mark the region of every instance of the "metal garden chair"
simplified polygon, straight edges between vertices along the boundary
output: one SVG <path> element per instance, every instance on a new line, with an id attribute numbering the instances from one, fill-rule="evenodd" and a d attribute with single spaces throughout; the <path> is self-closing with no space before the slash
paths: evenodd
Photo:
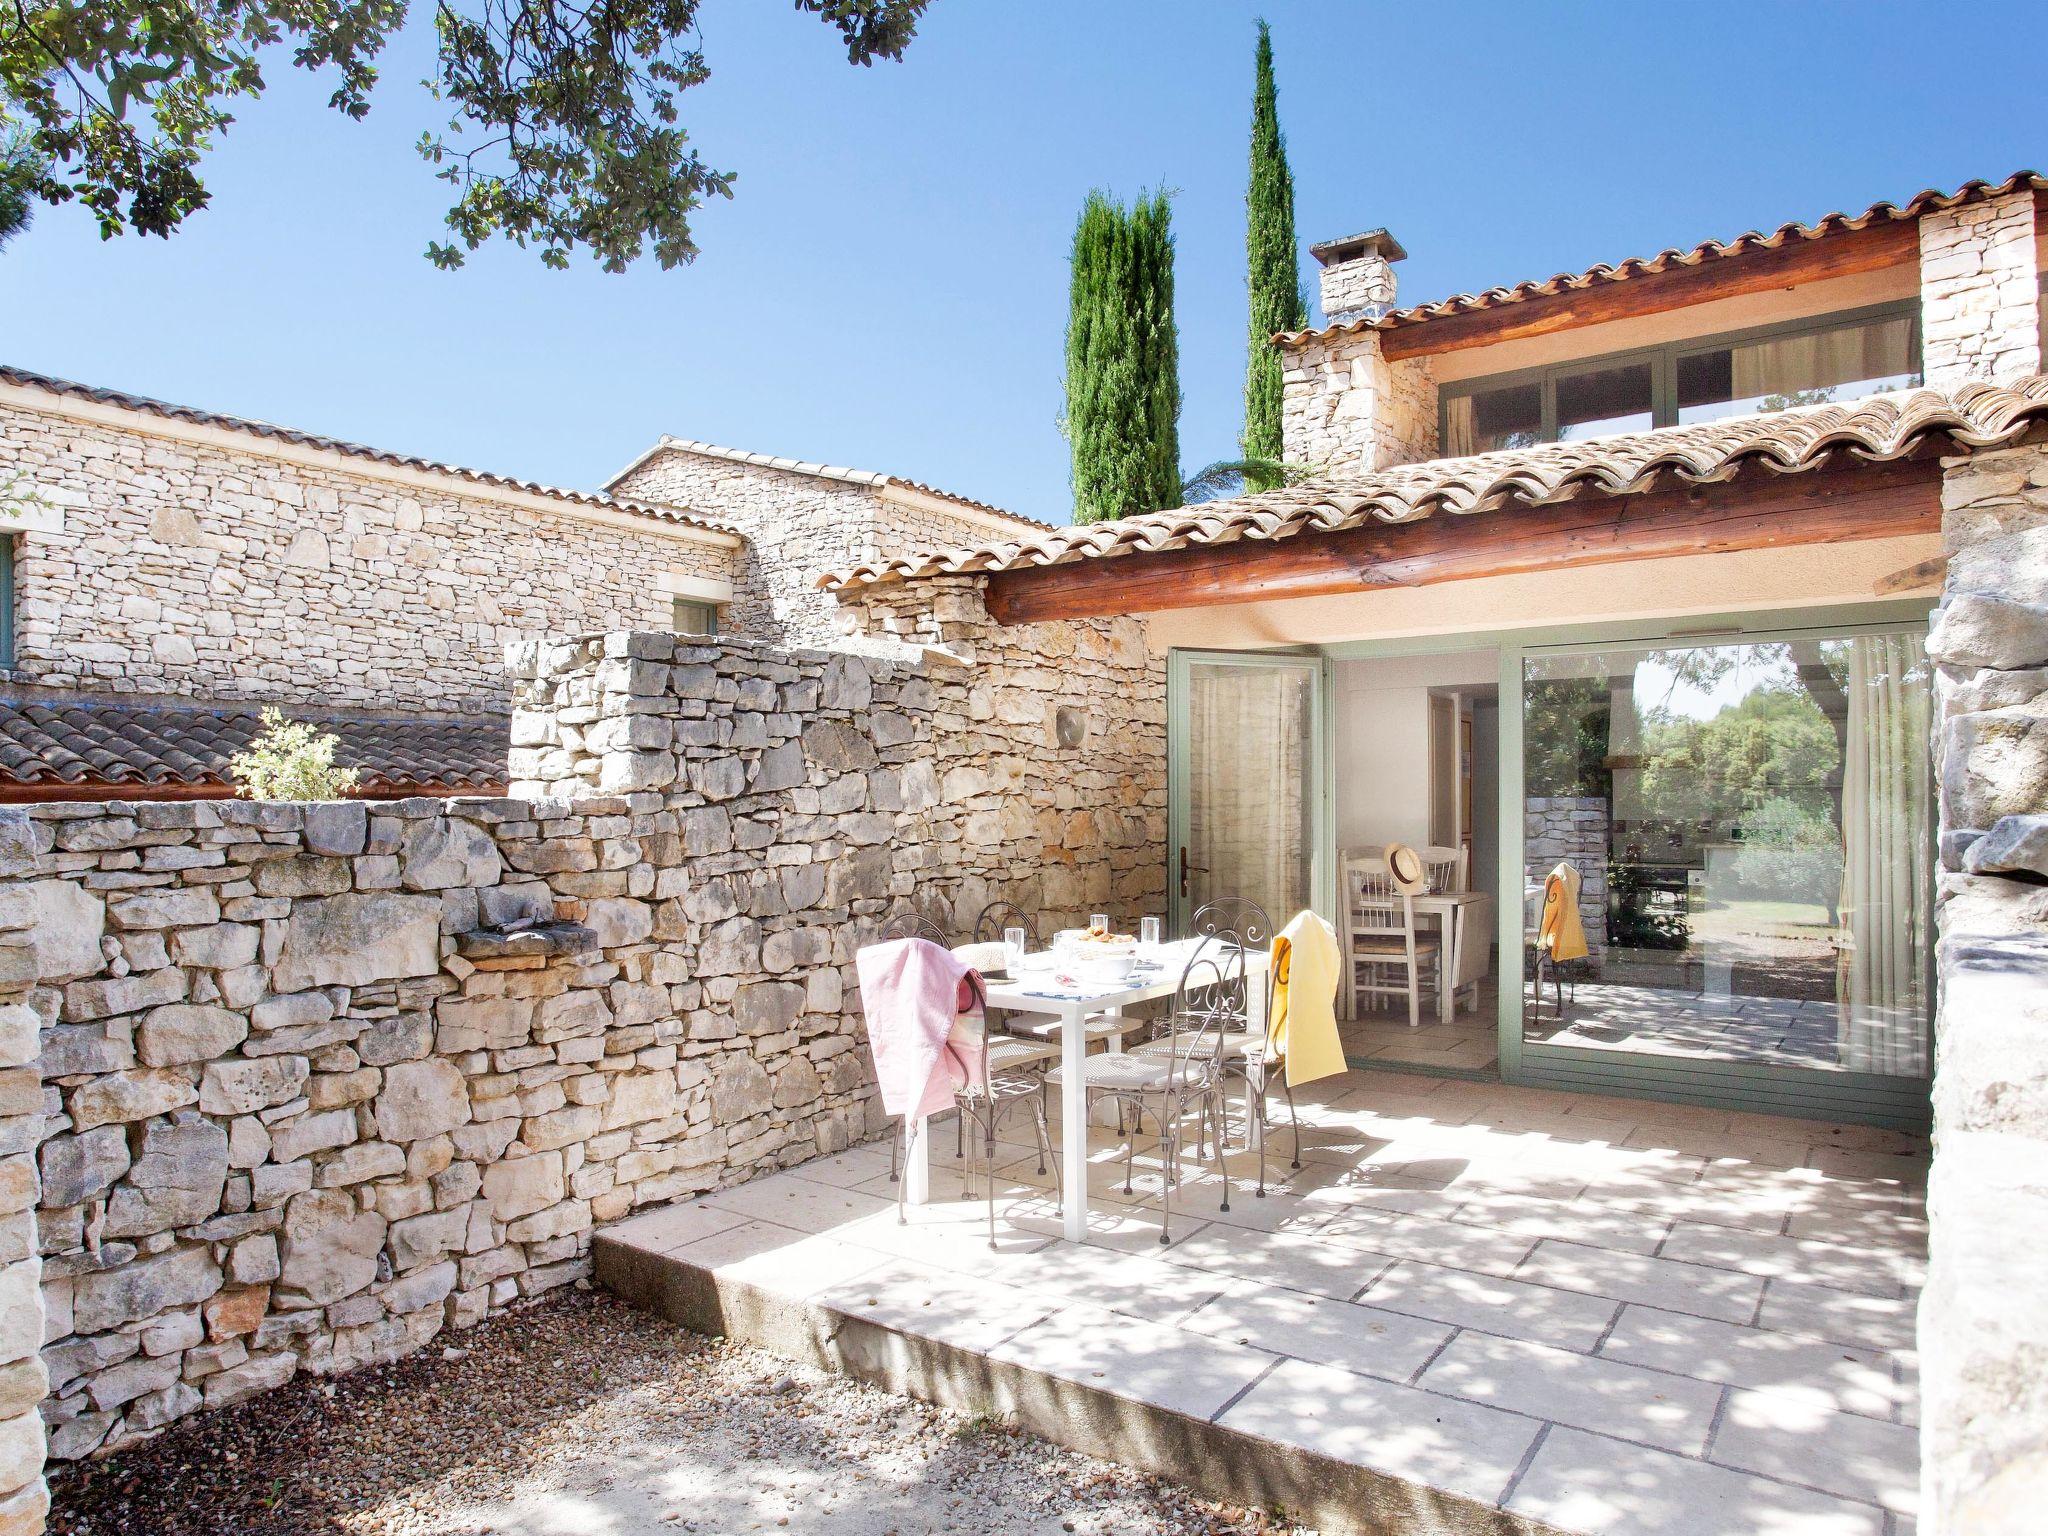
<path id="1" fill-rule="evenodd" d="M 1178 1180 L 1183 1121 L 1190 1107 L 1216 1122 L 1215 1163 L 1222 1185 L 1221 1211 L 1229 1210 L 1229 1183 L 1223 1169 L 1221 1078 L 1223 1045 L 1227 1034 L 1247 1028 L 1246 952 L 1241 937 L 1226 929 L 1205 937 L 1183 969 L 1163 1034 L 1144 1051 L 1104 1053 L 1084 1060 L 1081 1079 L 1090 1106 L 1105 1096 L 1130 1109 L 1130 1129 L 1125 1138 L 1126 1194 L 1131 1193 L 1136 1136 L 1146 1114 L 1158 1124 L 1162 1152 L 1161 1244 L 1170 1242 L 1171 1194 Z M 1062 1085 L 1064 1066 L 1046 1073 L 1049 1085 Z"/>

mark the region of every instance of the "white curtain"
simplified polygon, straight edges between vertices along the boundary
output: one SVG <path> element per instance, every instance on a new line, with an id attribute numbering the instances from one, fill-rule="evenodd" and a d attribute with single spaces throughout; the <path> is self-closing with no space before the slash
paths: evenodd
<path id="1" fill-rule="evenodd" d="M 1731 349 L 1733 399 L 1743 400 L 1905 375 L 1911 372 L 1911 320 L 1902 318 L 1739 345 Z"/>
<path id="2" fill-rule="evenodd" d="M 1191 908 L 1212 897 L 1235 896 L 1255 900 L 1279 926 L 1308 904 L 1308 866 L 1311 832 L 1306 790 L 1314 677 L 1306 669 L 1194 665 L 1189 672 L 1189 844 Z"/>
<path id="3" fill-rule="evenodd" d="M 1838 1020 L 1841 1065 L 1849 1070 L 1914 1077 L 1927 1075 L 1928 921 L 1932 884 L 1929 784 L 1929 685 L 1922 641 L 1913 635 L 1878 635 L 1848 639 L 1848 710 L 1843 789 L 1844 871 L 1839 935 Z"/>

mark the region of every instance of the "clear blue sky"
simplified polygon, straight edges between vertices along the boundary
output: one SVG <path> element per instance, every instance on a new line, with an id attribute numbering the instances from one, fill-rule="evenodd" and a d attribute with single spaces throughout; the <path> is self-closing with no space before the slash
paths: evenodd
<path id="1" fill-rule="evenodd" d="M 1801 3 L 1642 6 L 1494 4 L 1001 3 L 937 0 L 903 64 L 851 69 L 824 26 L 773 0 L 705 0 L 701 28 L 714 79 L 685 96 L 685 120 L 710 163 L 739 172 L 737 199 L 701 211 L 694 267 L 549 273 L 531 253 L 490 248 L 450 275 L 423 261 L 446 200 L 410 146 L 436 113 L 419 88 L 431 39 L 416 27 L 389 56 L 371 118 L 353 124 L 324 109 L 327 86 L 277 60 L 271 95 L 228 132 L 206 169 L 215 204 L 172 239 L 103 242 L 77 209 L 51 210 L 0 256 L 0 359 L 32 369 L 554 483 L 592 487 L 663 433 L 903 474 L 1059 522 L 1067 518 L 1066 447 L 1057 429 L 1068 237 L 1088 188 L 1174 188 L 1187 464 L 1234 452 L 1244 355 L 1243 188 L 1254 15 L 1271 18 L 1303 243 L 1386 224 L 1413 254 L 1398 272 L 1406 301 L 1548 274 L 2048 163 L 2040 63 L 2048 53 L 2048 5 Z"/>

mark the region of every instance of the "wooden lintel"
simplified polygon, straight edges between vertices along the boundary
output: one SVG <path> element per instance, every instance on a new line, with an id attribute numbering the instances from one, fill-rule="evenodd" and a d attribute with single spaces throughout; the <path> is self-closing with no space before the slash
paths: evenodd
<path id="1" fill-rule="evenodd" d="M 1514 504 L 1470 515 L 1443 513 L 1412 523 L 1371 525 L 1333 533 L 1306 532 L 1271 542 L 1242 541 L 1175 551 L 1106 557 L 993 574 L 987 588 L 987 610 L 1001 623 L 1020 623 L 1359 592 L 1654 558 L 1875 539 L 1940 531 L 1939 463 L 1929 458 L 1780 475 L 1754 468 L 1720 485 L 1671 488 L 1622 497 L 1584 496 L 1540 508 Z"/>
<path id="2" fill-rule="evenodd" d="M 1381 353 L 1390 359 L 1443 353 L 1542 335 L 1723 299 L 1904 265 L 1918 260 L 1918 221 L 1901 219 L 1792 243 L 1774 250 L 1750 250 L 1704 260 L 1700 265 L 1635 277 L 1385 329 L 1380 333 Z"/>

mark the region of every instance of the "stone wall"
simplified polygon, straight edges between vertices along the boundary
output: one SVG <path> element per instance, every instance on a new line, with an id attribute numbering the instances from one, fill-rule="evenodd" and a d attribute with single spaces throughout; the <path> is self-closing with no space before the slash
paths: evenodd
<path id="1" fill-rule="evenodd" d="M 1924 378 L 1931 385 L 1949 385 L 1971 378 L 2006 380 L 2042 371 L 2039 333 L 2035 195 L 2029 190 L 1924 215 L 1919 222 Z"/>
<path id="2" fill-rule="evenodd" d="M 1429 358 L 1383 359 L 1378 333 L 1370 332 L 1317 338 L 1283 349 L 1283 440 L 1288 461 L 1314 465 L 1329 474 L 1355 474 L 1434 458 L 1438 451 L 1438 401 Z"/>
<path id="3" fill-rule="evenodd" d="M 1131 918 L 1163 908 L 1164 675 L 1132 621 L 1001 628 L 966 581 L 848 606 L 843 617 L 888 657 L 642 633 L 528 642 L 514 649 L 513 798 L 296 805 L 205 802 L 41 805 L 22 819 L 35 867 L 0 882 L 0 925 L 29 930 L 12 977 L 40 1034 L 41 1083 L 18 1098 L 44 1125 L 0 1120 L 12 1152 L 38 1151 L 50 1454 L 69 1459 L 134 1441 L 191 1412 L 266 1390 L 301 1371 L 334 1372 L 408 1353 L 441 1332 L 585 1274 L 592 1228 L 629 1211 L 827 1153 L 879 1132 L 852 957 L 892 911 L 915 907 L 962 931 L 998 895 L 1028 904 L 1051 926 L 1103 907 Z M 0 1483 L 10 1463 L 0 1414 Z"/>
<path id="4" fill-rule="evenodd" d="M 921 648 L 934 686 L 933 744 L 941 795 L 930 826 L 936 865 L 947 876 L 942 903 L 963 930 L 989 900 L 1006 897 L 1041 915 L 1041 928 L 1070 925 L 1099 910 L 1126 924 L 1166 908 L 1166 659 L 1147 648 L 1142 621 L 1130 617 L 1015 626 L 998 625 L 987 613 L 980 578 L 964 576 L 876 586 L 847 593 L 847 619 L 859 641 Z"/>
<path id="5" fill-rule="evenodd" d="M 1371 249 L 1350 259 L 1322 261 L 1319 273 L 1319 300 L 1326 324 L 1337 324 L 1374 310 L 1382 311 L 1393 306 L 1397 292 L 1397 281 L 1387 254 L 1380 249 Z"/>
<path id="6" fill-rule="evenodd" d="M 837 645 L 847 628 L 835 601 L 817 590 L 817 578 L 827 571 L 919 549 L 949 548 L 1044 532 L 1036 525 L 957 505 L 938 495 L 871 483 L 875 476 L 850 479 L 667 446 L 638 462 L 613 484 L 620 494 L 687 507 L 747 532 L 751 541 L 737 584 L 731 629 L 782 645 L 801 648 Z"/>
<path id="7" fill-rule="evenodd" d="M 216 430 L 204 443 L 161 434 L 139 415 L 131 428 L 0 402 L 0 474 L 12 470 L 65 514 L 62 533 L 24 535 L 16 553 L 16 681 L 101 691 L 477 712 L 504 710 L 503 647 L 521 634 L 669 624 L 669 599 L 658 586 L 664 572 L 730 579 L 737 550 L 650 518 L 612 512 L 604 522 L 566 502 L 552 512 L 541 496 L 516 504 L 446 477 L 393 478 L 334 454 L 319 464 L 279 457 L 257 436 Z"/>
<path id="8" fill-rule="evenodd" d="M 1940 799 L 1939 986 L 1933 1102 L 1935 1156 L 1929 1186 L 1930 1268 L 1919 1319 L 1923 1403 L 1921 1528 L 1932 1536 L 2016 1532 L 2036 1528 L 2048 1479 L 2048 444 L 2036 443 L 1945 464 L 1944 535 L 1949 557 L 1947 591 L 1929 638 L 1939 706 L 1935 737 Z"/>
<path id="9" fill-rule="evenodd" d="M 833 817 L 855 830 L 864 890 L 890 872 L 889 890 L 963 935 L 990 900 L 1012 899 L 1057 927 L 1106 908 L 1124 920 L 1165 910 L 1165 663 L 1145 648 L 1141 624 L 1129 619 L 1007 627 L 989 619 L 974 577 L 875 588 L 845 604 L 841 622 L 854 628 L 856 647 L 832 653 L 785 653 L 743 642 L 694 643 L 683 637 L 633 635 L 634 666 L 569 662 L 552 641 L 520 662 L 533 679 L 513 717 L 513 793 L 572 796 L 624 792 L 728 794 L 741 772 L 733 747 L 764 752 L 774 778 L 791 771 L 803 753 L 822 753 L 869 778 L 865 797 L 851 778 L 817 807 L 812 836 L 829 841 L 846 835 Z M 749 658 L 800 668 L 811 681 L 716 702 L 735 711 L 736 737 L 702 722 L 698 690 L 714 668 Z M 868 720 L 876 745 L 872 750 L 813 718 L 819 708 L 850 711 Z"/>
<path id="10" fill-rule="evenodd" d="M 340 1371 L 414 1350 L 440 1331 L 583 1275 L 595 1222 L 846 1145 L 866 1134 L 868 1064 L 838 1006 L 850 944 L 814 910 L 833 892 L 794 814 L 746 853 L 719 853 L 706 816 L 640 795 L 581 802 L 474 800 L 296 805 L 192 802 L 35 807 L 43 878 L 8 891 L 36 908 L 47 1137 L 39 1150 L 51 1453 L 65 1459 L 130 1441 L 198 1408 L 232 1402 L 305 1371 Z M 744 803 L 792 808 L 805 792 L 792 785 Z"/>
<path id="11" fill-rule="evenodd" d="M 39 923 L 37 907 L 24 886 L 0 886 L 0 1536 L 30 1536 L 41 1530 L 50 1500 L 43 1477 L 46 1438 L 37 1408 L 48 1386 L 40 1351 L 44 1336 L 36 1213 L 38 1184 L 36 1149 L 44 1134 L 44 1100 L 39 1065 L 39 1016 L 31 1004 L 32 986 L 41 975 L 89 965 L 94 959 L 75 935 L 45 932 Z M 34 871 L 36 840 L 27 816 L 16 808 L 0 808 L 0 880 L 18 880 Z"/>
<path id="12" fill-rule="evenodd" d="M 730 524 L 749 535 L 749 550 L 735 577 L 735 597 L 723 628 L 783 645 L 809 648 L 829 644 L 835 636 L 835 611 L 814 588 L 818 574 L 864 560 L 878 512 L 879 494 L 872 488 L 774 468 L 671 450 L 649 457 L 614 484 L 618 494 L 687 507 Z"/>

